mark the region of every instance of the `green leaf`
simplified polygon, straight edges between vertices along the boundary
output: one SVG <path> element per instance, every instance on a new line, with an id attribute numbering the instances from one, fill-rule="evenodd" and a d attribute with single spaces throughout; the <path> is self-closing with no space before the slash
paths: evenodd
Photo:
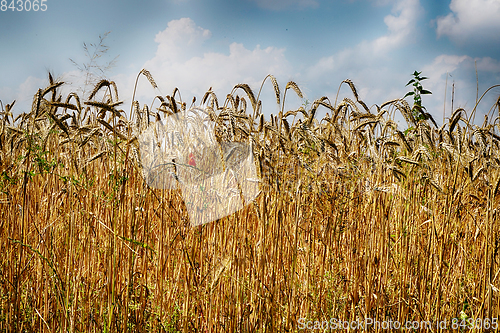
<path id="1" fill-rule="evenodd" d="M 432 92 L 427 90 L 422 90 L 421 89 L 420 94 L 432 94 Z"/>
<path id="2" fill-rule="evenodd" d="M 406 95 L 402 98 L 405 98 L 409 96 L 414 95 L 414 92 L 410 92 L 406 93 Z"/>
<path id="3" fill-rule="evenodd" d="M 409 81 L 406 85 L 407 86 L 415 82 L 415 79 L 413 79 Z"/>

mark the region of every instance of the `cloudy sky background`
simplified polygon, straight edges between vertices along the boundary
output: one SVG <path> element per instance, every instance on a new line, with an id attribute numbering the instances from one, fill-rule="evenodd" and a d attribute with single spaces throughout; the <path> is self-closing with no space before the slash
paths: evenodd
<path id="1" fill-rule="evenodd" d="M 221 101 L 236 83 L 248 83 L 257 92 L 266 74 L 274 74 L 283 88 L 290 79 L 297 82 L 310 102 L 324 95 L 334 101 L 339 85 L 344 79 L 351 79 L 358 89 L 360 97 L 368 106 L 401 97 L 411 88 L 405 86 L 416 69 L 429 78 L 422 85 L 434 95 L 423 95 L 423 104 L 439 123 L 451 113 L 452 89 L 454 85 L 454 108 L 461 107 L 471 111 L 476 101 L 476 67 L 479 81 L 479 96 L 491 85 L 500 84 L 500 0 L 335 0 L 243 0 L 239 1 L 161 0 L 134 2 L 92 0 L 76 2 L 47 0 L 47 12 L 0 10 L 0 100 L 5 104 L 17 100 L 13 113 L 27 112 L 38 88 L 48 86 L 47 71 L 69 84 L 64 89 L 88 93 L 92 88 L 84 86 L 84 76 L 70 60 L 83 64 L 88 62 L 82 44 L 98 43 L 100 36 L 110 31 L 104 43 L 110 48 L 97 62 L 102 66 L 118 56 L 115 66 L 105 74 L 117 83 L 124 110 L 129 109 L 135 78 L 142 68 L 148 69 L 158 84 L 160 91 L 155 91 L 144 78 L 140 78 L 137 97 L 141 104 L 151 104 L 154 95 L 170 95 L 176 86 L 180 89 L 183 100 L 189 103 L 195 95 L 199 102 L 205 91 L 211 86 Z M 500 94 L 500 88 L 494 88 L 480 104 L 477 112 L 486 115 Z M 272 87 L 268 82 L 263 105 L 265 114 L 275 113 L 277 108 L 270 98 Z M 285 109 L 295 109 L 304 102 L 290 95 Z M 343 86 L 339 97 L 353 97 L 347 86 Z"/>

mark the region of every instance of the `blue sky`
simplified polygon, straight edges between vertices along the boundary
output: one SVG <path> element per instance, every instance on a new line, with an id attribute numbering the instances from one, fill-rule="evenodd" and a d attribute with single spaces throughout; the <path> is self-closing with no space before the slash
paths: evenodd
<path id="1" fill-rule="evenodd" d="M 357 86 L 360 96 L 369 106 L 402 97 L 410 88 L 405 86 L 414 70 L 422 71 L 430 79 L 423 82 L 424 87 L 434 93 L 423 97 L 423 103 L 440 124 L 451 111 L 451 90 L 454 83 L 454 106 L 471 110 L 476 100 L 476 66 L 479 79 L 479 95 L 493 84 L 500 84 L 500 0 L 340 0 L 334 1 L 312 0 L 243 0 L 239 1 L 161 0 L 134 2 L 89 0 L 84 2 L 46 0 L 47 12 L 0 10 L 0 99 L 5 104 L 17 100 L 14 113 L 26 112 L 37 89 L 46 86 L 48 70 L 68 84 L 65 91 L 87 91 L 92 88 L 85 87 L 82 73 L 75 67 L 70 58 L 81 64 L 89 60 L 84 57 L 83 43 L 96 43 L 99 36 L 111 31 L 104 42 L 110 49 L 99 61 L 102 65 L 118 56 L 116 64 L 106 75 L 117 83 L 125 111 L 129 107 L 136 75 L 143 68 L 149 69 L 161 91 L 154 91 L 143 77 L 140 82 L 137 95 L 141 104 L 150 104 L 156 94 L 170 94 L 178 86 L 184 100 L 190 102 L 194 95 L 200 100 L 206 90 L 211 86 L 221 100 L 237 83 L 248 83 L 256 91 L 267 74 L 274 74 L 283 88 L 288 80 L 296 81 L 310 101 L 326 95 L 333 101 L 341 81 L 348 78 Z M 479 113 L 486 114 L 499 96 L 500 87 L 488 94 L 479 107 Z M 276 112 L 276 107 L 268 98 L 272 87 L 265 86 L 264 112 Z M 291 95 L 286 109 L 295 109 L 303 102 Z M 345 86 L 339 97 L 353 97 Z M 446 86 L 446 110 L 444 107 Z"/>

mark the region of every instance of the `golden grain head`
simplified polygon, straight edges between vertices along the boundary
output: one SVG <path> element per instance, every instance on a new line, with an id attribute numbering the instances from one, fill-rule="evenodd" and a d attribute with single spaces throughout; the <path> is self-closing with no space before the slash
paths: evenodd
<path id="1" fill-rule="evenodd" d="M 149 71 L 145 69 L 142 69 L 140 72 L 140 74 L 144 75 L 148 80 L 153 88 L 155 89 L 159 88 L 158 87 L 153 77 Z"/>

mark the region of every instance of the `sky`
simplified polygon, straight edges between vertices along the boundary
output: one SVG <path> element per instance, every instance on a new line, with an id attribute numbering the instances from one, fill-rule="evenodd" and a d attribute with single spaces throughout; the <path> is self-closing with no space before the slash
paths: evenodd
<path id="1" fill-rule="evenodd" d="M 48 86 L 48 72 L 65 83 L 63 93 L 75 91 L 86 97 L 93 86 L 85 84 L 85 71 L 80 70 L 91 60 L 84 52 L 84 42 L 92 54 L 102 35 L 107 49 L 95 62 L 102 68 L 115 59 L 114 66 L 100 75 L 116 82 L 124 111 L 129 109 L 137 74 L 144 68 L 149 70 L 159 87 L 154 90 L 143 76 L 139 80 L 136 96 L 141 105 L 152 103 L 154 96 L 171 94 L 176 86 L 180 89 L 182 99 L 190 105 L 194 96 L 199 101 L 210 86 L 222 101 L 236 84 L 247 83 L 257 93 L 264 78 L 270 73 L 276 77 L 282 89 L 290 79 L 297 83 L 306 97 L 302 100 L 287 92 L 285 110 L 294 109 L 325 95 L 334 103 L 340 83 L 347 78 L 353 81 L 361 98 L 368 106 L 379 105 L 389 100 L 403 97 L 412 88 L 405 86 L 414 70 L 429 78 L 421 82 L 424 88 L 433 92 L 422 97 L 422 103 L 439 123 L 451 115 L 451 108 L 463 107 L 470 113 L 476 102 L 476 98 L 493 85 L 500 84 L 500 0 L 247 0 L 233 1 L 223 0 L 79 1 L 45 0 L 46 11 L 12 11 L 7 0 L 0 9 L 0 99 L 4 105 L 15 100 L 14 115 L 29 110 L 36 89 Z M 476 122 L 482 121 L 500 95 L 500 88 L 493 88 L 478 105 Z M 280 109 L 272 99 L 272 85 L 268 81 L 263 88 L 263 111 L 267 115 Z M 338 98 L 353 97 L 348 87 L 343 84 Z"/>

